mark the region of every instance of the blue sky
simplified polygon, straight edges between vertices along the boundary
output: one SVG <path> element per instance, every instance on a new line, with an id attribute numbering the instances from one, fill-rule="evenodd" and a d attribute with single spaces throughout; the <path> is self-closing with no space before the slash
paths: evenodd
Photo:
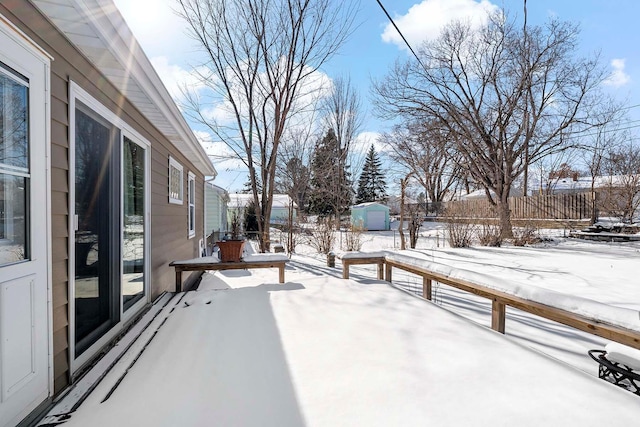
<path id="1" fill-rule="evenodd" d="M 611 74 L 610 84 L 605 88 L 620 100 L 628 100 L 630 105 L 640 104 L 640 33 L 637 20 L 640 15 L 640 2 L 636 0 L 603 1 L 599 0 L 527 0 L 528 24 L 542 24 L 551 16 L 578 23 L 581 28 L 581 50 L 585 55 L 600 52 L 602 64 L 610 68 Z M 173 0 L 114 0 L 143 48 L 172 94 L 178 96 L 178 83 L 190 80 L 189 69 L 198 62 L 197 46 L 185 35 L 183 23 L 170 9 L 175 6 Z M 369 89 L 372 79 L 382 78 L 397 58 L 406 58 L 408 52 L 395 32 L 390 27 L 387 19 L 375 0 L 361 0 L 361 10 L 357 19 L 358 25 L 348 43 L 321 71 L 331 78 L 348 74 L 360 93 L 365 109 L 369 106 Z M 483 1 L 465 0 L 383 0 L 382 2 L 414 48 L 422 41 L 437 34 L 442 25 L 454 18 L 469 17 L 473 20 L 481 19 L 482 11 L 498 7 L 508 10 L 511 15 L 523 16 L 523 0 Z M 218 185 L 232 192 L 241 189 L 246 179 L 246 171 L 238 170 L 235 162 L 224 161 L 215 165 L 219 172 Z M 388 130 L 391 124 L 380 121 L 365 110 L 366 117 L 359 140 L 363 149 L 374 142 L 378 133 Z M 193 125 L 208 151 L 225 151 L 224 147 L 207 137 L 203 130 Z M 630 108 L 630 120 L 640 120 L 640 107 Z"/>

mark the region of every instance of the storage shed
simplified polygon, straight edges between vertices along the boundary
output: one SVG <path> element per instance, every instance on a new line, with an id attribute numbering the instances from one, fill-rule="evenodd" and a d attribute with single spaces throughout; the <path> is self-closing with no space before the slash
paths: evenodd
<path id="1" fill-rule="evenodd" d="M 388 230 L 390 229 L 389 207 L 377 202 L 368 202 L 352 206 L 351 211 L 351 224 L 354 226 L 360 226 L 369 231 Z"/>

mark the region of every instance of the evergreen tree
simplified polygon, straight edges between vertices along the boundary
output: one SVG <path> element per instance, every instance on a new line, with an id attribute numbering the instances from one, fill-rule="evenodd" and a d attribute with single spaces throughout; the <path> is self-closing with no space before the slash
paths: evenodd
<path id="1" fill-rule="evenodd" d="M 347 165 L 345 160 L 346 154 L 341 151 L 334 129 L 329 129 L 327 133 L 316 145 L 311 164 L 311 189 L 309 197 L 309 211 L 321 215 L 333 214 L 337 216 L 348 208 L 352 200 L 352 193 Z"/>
<path id="2" fill-rule="evenodd" d="M 367 155 L 363 169 L 359 179 L 356 197 L 356 203 L 360 203 L 377 201 L 381 201 L 385 200 L 387 196 L 386 191 L 386 184 L 382 170 L 381 171 L 382 165 L 377 153 L 375 150 L 372 144 Z"/>

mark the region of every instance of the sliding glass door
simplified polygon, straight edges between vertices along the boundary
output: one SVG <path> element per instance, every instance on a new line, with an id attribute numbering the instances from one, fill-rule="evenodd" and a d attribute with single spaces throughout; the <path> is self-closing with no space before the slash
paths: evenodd
<path id="1" fill-rule="evenodd" d="M 75 99 L 74 108 L 75 125 L 74 148 L 74 171 L 75 181 L 73 202 L 75 231 L 73 300 L 74 304 L 74 369 L 82 365 L 119 330 L 123 322 L 135 315 L 137 310 L 145 304 L 147 293 L 147 229 L 148 178 L 147 169 L 147 146 L 117 117 L 90 99 L 86 103 L 83 99 Z"/>

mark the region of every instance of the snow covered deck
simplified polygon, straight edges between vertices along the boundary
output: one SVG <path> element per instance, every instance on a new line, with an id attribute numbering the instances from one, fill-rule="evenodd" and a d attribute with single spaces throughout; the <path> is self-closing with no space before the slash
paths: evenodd
<path id="1" fill-rule="evenodd" d="M 502 335 L 380 281 L 363 283 L 296 271 L 289 273 L 290 282 L 280 286 L 271 270 L 260 270 L 249 277 L 236 270 L 206 276 L 201 287 L 213 289 L 186 293 L 124 377 L 108 375 L 64 426 L 101 426 L 124 425 L 153 426 L 199 426 L 218 425 L 241 426 L 376 426 L 403 425 L 458 426 L 505 425 L 534 426 L 635 425 L 640 416 L 639 397 L 523 346 Z"/>

